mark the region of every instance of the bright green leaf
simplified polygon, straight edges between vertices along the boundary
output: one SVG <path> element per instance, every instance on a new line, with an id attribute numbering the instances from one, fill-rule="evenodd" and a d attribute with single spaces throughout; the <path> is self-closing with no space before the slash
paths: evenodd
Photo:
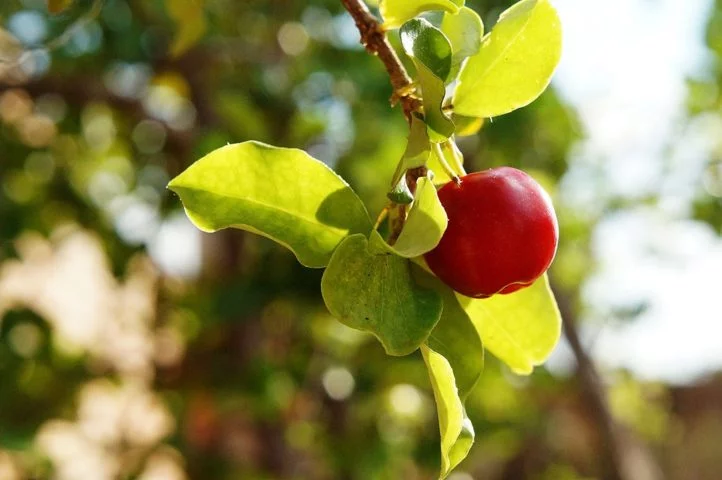
<path id="1" fill-rule="evenodd" d="M 484 122 L 484 119 L 480 117 L 470 117 L 454 114 L 452 118 L 456 128 L 455 131 L 455 137 L 461 137 L 472 136 L 479 132 L 483 126 Z"/>
<path id="2" fill-rule="evenodd" d="M 473 10 L 467 7 L 463 7 L 456 13 L 445 13 L 441 25 L 441 30 L 449 40 L 452 46 L 452 51 L 462 57 L 469 57 L 475 55 L 479 51 L 484 33 L 484 26 L 482 21 L 478 14 Z"/>
<path id="3" fill-rule="evenodd" d="M 419 178 L 417 185 L 415 199 L 407 218 L 402 231 L 393 247 L 394 251 L 402 257 L 409 258 L 420 256 L 436 247 L 440 241 L 447 226 L 448 220 L 446 213 L 439 200 L 434 184 L 426 178 Z"/>
<path id="4" fill-rule="evenodd" d="M 460 9 L 464 4 L 464 0 L 382 0 L 380 4 L 380 11 L 384 21 L 384 27 L 388 29 L 398 28 L 407 21 L 426 11 L 442 10 L 454 13 Z"/>
<path id="5" fill-rule="evenodd" d="M 437 407 L 441 439 L 441 469 L 440 478 L 446 478 L 451 471 L 466 457 L 474 441 L 474 429 L 465 411 L 463 403 L 459 396 L 453 370 L 448 360 L 442 355 L 425 345 L 421 349 L 429 374 Z"/>
<path id="6" fill-rule="evenodd" d="M 302 264 L 309 267 L 322 267 L 327 265 L 335 248 L 349 234 L 370 232 L 371 222 L 361 201 L 346 183 L 324 164 L 298 149 L 277 148 L 256 142 L 245 142 L 220 148 L 191 165 L 187 170 L 170 182 L 169 187 L 181 197 L 188 216 L 199 229 L 210 232 L 229 227 L 239 228 L 266 236 L 291 249 Z"/>
<path id="7" fill-rule="evenodd" d="M 457 294 L 460 303 L 471 319 L 478 331 L 485 348 L 505 363 L 517 374 L 530 374 L 535 366 L 542 364 L 549 356 L 559 340 L 561 329 L 561 316 L 545 274 L 531 286 L 507 295 L 495 295 L 486 299 L 473 299 Z"/>
<path id="8" fill-rule="evenodd" d="M 184 53 L 196 43 L 205 34 L 207 27 L 204 8 L 204 0 L 166 0 L 166 8 L 170 17 L 175 21 L 177 29 L 175 36 L 170 47 L 170 53 L 172 57 L 177 57 Z"/>
<path id="9" fill-rule="evenodd" d="M 353 235 L 344 240 L 335 251 L 321 282 L 322 295 L 329 310 L 339 321 L 352 328 L 372 333 L 378 338 L 389 355 L 407 355 L 416 350 L 426 339 L 440 318 L 442 307 L 442 300 L 436 292 L 418 287 L 411 276 L 411 266 L 409 261 L 387 251 L 382 238 L 373 230 L 371 243 L 362 235 Z"/>
<path id="10" fill-rule="evenodd" d="M 503 13 L 491 33 L 484 38 L 479 53 L 469 59 L 460 72 L 458 85 L 453 99 L 454 111 L 461 115 L 480 117 L 492 117 L 504 114 L 531 103 L 547 88 L 561 55 L 562 38 L 560 21 L 556 12 L 548 0 L 522 0 Z"/>
<path id="11" fill-rule="evenodd" d="M 456 13 L 445 12 L 443 18 L 441 25 L 441 30 L 450 41 L 452 48 L 452 65 L 450 77 L 455 77 L 461 66 L 463 60 L 476 54 L 480 50 L 484 29 L 483 22 L 477 13 L 473 10 L 467 7 L 463 7 Z"/>

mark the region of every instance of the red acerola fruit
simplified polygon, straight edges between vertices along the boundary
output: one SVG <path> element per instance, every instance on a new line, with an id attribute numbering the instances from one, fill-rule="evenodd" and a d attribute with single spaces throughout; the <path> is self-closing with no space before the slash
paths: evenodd
<path id="1" fill-rule="evenodd" d="M 459 293 L 473 298 L 487 298 L 497 293 L 508 294 L 530 285 L 548 269 L 555 255 L 558 241 L 558 224 L 550 197 L 534 179 L 520 170 L 509 167 L 500 167 L 463 176 L 460 183 L 449 182 L 437 191 L 448 217 L 448 226 L 438 246 L 425 255 L 428 266 L 442 281 Z"/>

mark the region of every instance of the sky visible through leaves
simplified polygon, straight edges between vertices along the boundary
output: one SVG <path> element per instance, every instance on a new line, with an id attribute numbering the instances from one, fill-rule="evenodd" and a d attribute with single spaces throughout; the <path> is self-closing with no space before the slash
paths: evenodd
<path id="1" fill-rule="evenodd" d="M 585 300 L 599 313 L 588 325 L 589 344 L 597 358 L 608 365 L 627 367 L 646 378 L 685 382 L 722 366 L 718 272 L 722 269 L 722 242 L 708 225 L 688 219 L 694 197 L 702 185 L 705 163 L 722 129 L 719 118 L 711 116 L 686 120 L 686 79 L 708 77 L 714 59 L 705 47 L 704 32 L 711 3 L 707 0 L 677 1 L 613 0 L 601 6 L 590 1 L 562 0 L 556 1 L 565 29 L 564 55 L 553 85 L 577 110 L 587 137 L 571 150 L 571 167 L 561 184 L 562 194 L 588 214 L 602 217 L 593 237 L 593 251 L 600 268 L 583 289 Z M 635 205 L 606 214 L 604 205 L 617 199 L 640 200 L 651 194 L 660 196 L 658 208 Z M 635 309 L 641 306 L 645 309 L 636 321 L 621 325 L 610 319 L 613 309 Z M 568 368 L 570 359 L 563 345 L 551 364 Z"/>

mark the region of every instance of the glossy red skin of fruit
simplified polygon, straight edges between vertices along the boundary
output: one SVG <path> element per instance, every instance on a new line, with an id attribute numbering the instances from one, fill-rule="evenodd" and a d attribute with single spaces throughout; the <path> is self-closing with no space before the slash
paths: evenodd
<path id="1" fill-rule="evenodd" d="M 425 255 L 425 259 L 432 272 L 454 290 L 466 296 L 477 298 L 486 298 L 498 293 L 507 294 L 530 285 L 548 269 L 555 256 L 558 242 L 558 223 L 550 197 L 536 181 L 526 173 L 512 167 L 500 167 L 463 176 L 460 183 L 450 182 L 439 189 L 438 196 L 448 215 L 448 226 L 438 246 Z"/>

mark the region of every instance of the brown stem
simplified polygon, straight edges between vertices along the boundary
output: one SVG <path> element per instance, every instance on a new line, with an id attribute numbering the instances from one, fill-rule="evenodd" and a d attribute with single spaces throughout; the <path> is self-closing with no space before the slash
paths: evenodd
<path id="1" fill-rule="evenodd" d="M 392 103 L 401 102 L 406 118 L 410 122 L 412 113 L 420 109 L 420 102 L 414 95 L 414 85 L 395 51 L 389 42 L 381 25 L 362 0 L 341 0 L 345 8 L 352 16 L 361 35 L 361 42 L 368 52 L 377 56 L 383 63 L 389 75 L 394 92 L 392 96 Z"/>
<path id="2" fill-rule="evenodd" d="M 406 120 L 411 122 L 412 114 L 420 110 L 422 104 L 414 94 L 415 87 L 405 68 L 387 38 L 383 28 L 362 0 L 341 0 L 343 5 L 353 18 L 361 36 L 361 42 L 369 53 L 378 56 L 383 63 L 388 73 L 394 92 L 391 98 L 392 103 L 401 102 Z M 392 205 L 390 212 L 391 224 L 391 233 L 388 240 L 392 245 L 399 236 L 404 225 L 408 211 L 406 205 Z M 419 169 L 414 169 L 407 172 L 407 181 L 412 194 L 415 192 L 417 179 L 426 175 L 426 167 Z"/>

